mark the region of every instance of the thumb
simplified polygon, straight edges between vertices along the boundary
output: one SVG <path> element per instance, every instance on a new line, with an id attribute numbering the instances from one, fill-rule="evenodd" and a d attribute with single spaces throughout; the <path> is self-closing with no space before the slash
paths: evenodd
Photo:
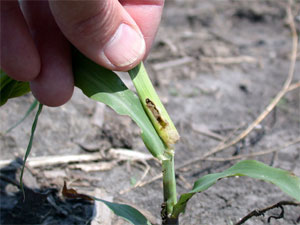
<path id="1" fill-rule="evenodd" d="M 109 69 L 126 71 L 137 65 L 143 58 L 145 54 L 145 40 L 139 28 L 131 17 L 119 2 L 118 0 L 81 1 L 69 1 L 59 0 L 57 1 L 49 1 L 51 10 L 56 21 L 61 30 L 71 43 L 75 46 L 88 57 L 97 63 Z"/>

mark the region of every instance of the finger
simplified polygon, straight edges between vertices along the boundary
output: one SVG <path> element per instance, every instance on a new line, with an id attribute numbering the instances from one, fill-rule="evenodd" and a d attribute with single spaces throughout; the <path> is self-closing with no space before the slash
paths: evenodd
<path id="1" fill-rule="evenodd" d="M 163 12 L 164 0 L 119 0 L 126 10 L 134 20 L 139 27 L 141 31 L 143 34 L 146 44 L 146 55 L 144 56 L 147 56 L 149 52 L 156 35 L 161 20 L 162 12 Z"/>
<path id="2" fill-rule="evenodd" d="M 39 55 L 20 9 L 17 1 L 7 1 L 3 0 L 0 7 L 1 9 L 1 19 L 0 17 L 1 25 L 0 35 L 1 39 L 1 49 L 0 58 L 1 68 L 10 76 L 14 79 L 24 81 L 28 81 L 34 79 L 38 74 L 40 70 L 40 62 Z"/>
<path id="3" fill-rule="evenodd" d="M 145 52 L 145 41 L 138 27 L 134 21 L 122 6 L 118 0 L 81 1 L 69 1 L 59 0 L 57 1 L 51 1 L 50 6 L 57 23 L 67 38 L 83 53 L 97 63 L 112 70 L 129 70 L 140 62 L 144 56 Z"/>
<path id="4" fill-rule="evenodd" d="M 58 106 L 63 104 L 71 98 L 74 88 L 74 84 L 71 63 L 70 47 L 69 44 L 59 29 L 54 20 L 47 1 L 23 1 L 22 6 L 25 16 L 31 29 L 34 34 L 35 41 L 41 56 L 42 67 L 38 77 L 30 83 L 32 92 L 39 101 L 44 104 L 50 106 Z"/>

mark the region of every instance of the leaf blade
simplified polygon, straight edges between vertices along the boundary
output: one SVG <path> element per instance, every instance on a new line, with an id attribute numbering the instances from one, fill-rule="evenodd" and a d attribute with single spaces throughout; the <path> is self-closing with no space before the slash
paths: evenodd
<path id="1" fill-rule="evenodd" d="M 36 107 L 38 105 L 38 101 L 35 99 L 33 103 L 30 106 L 23 117 L 9 128 L 5 133 L 9 133 L 11 131 L 23 122 L 30 114 Z"/>
<path id="2" fill-rule="evenodd" d="M 75 77 L 75 85 L 82 90 L 85 95 L 94 100 L 99 101 L 109 106 L 119 114 L 130 116 L 137 124 L 141 129 L 142 133 L 141 134 L 143 140 L 146 146 L 152 155 L 160 160 L 165 159 L 164 153 L 165 147 L 162 141 L 157 134 L 152 124 L 146 114 L 137 96 L 132 91 L 128 89 L 118 76 L 113 72 L 102 67 L 96 64 L 82 55 L 82 54 L 77 51 L 73 53 L 73 65 Z"/>
<path id="3" fill-rule="evenodd" d="M 23 193 L 24 201 L 25 199 L 25 195 L 23 183 L 23 175 L 25 167 L 26 161 L 29 155 L 31 150 L 34 137 L 35 132 L 39 117 L 40 113 L 42 112 L 43 104 L 39 103 L 39 106 L 36 114 L 32 125 L 30 137 L 29 141 L 24 158 L 23 163 L 21 170 L 20 181 L 20 187 Z"/>
<path id="4" fill-rule="evenodd" d="M 291 173 L 291 172 L 276 168 L 271 167 L 260 162 L 253 160 L 245 160 L 238 163 L 226 170 L 220 173 L 210 174 L 204 176 L 196 181 L 193 188 L 190 192 L 182 194 L 178 202 L 174 207 L 172 215 L 174 217 L 178 217 L 181 212 L 184 212 L 187 203 L 190 198 L 195 194 L 206 190 L 214 184 L 220 179 L 227 177 L 238 176 L 246 176 L 257 179 L 266 181 L 274 184 L 280 188 L 284 192 L 295 199 L 300 202 L 300 178 Z"/>
<path id="5" fill-rule="evenodd" d="M 16 81 L 8 76 L 7 75 L 4 71 L 0 69 L 0 106 L 4 105 L 8 100 L 8 99 L 18 97 L 30 92 L 30 89 L 29 82 Z"/>
<path id="6" fill-rule="evenodd" d="M 95 200 L 100 201 L 103 203 L 113 211 L 116 215 L 121 217 L 123 218 L 134 225 L 151 225 L 151 224 L 143 214 L 141 213 L 136 209 L 131 206 L 125 204 L 115 203 L 114 203 L 107 201 L 91 196 L 89 196 Z"/>

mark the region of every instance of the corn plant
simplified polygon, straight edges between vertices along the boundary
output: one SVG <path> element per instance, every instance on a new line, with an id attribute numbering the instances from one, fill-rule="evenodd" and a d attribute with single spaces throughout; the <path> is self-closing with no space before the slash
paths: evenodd
<path id="1" fill-rule="evenodd" d="M 252 160 L 243 160 L 222 172 L 203 176 L 195 182 L 193 188 L 189 192 L 181 194 L 178 199 L 176 189 L 176 184 L 174 166 L 175 144 L 179 139 L 179 135 L 173 123 L 155 91 L 144 67 L 142 63 L 128 72 L 136 89 L 137 96 L 133 91 L 129 90 L 118 76 L 112 71 L 106 69 L 96 64 L 74 49 L 72 54 L 73 60 L 73 69 L 76 86 L 81 89 L 84 94 L 93 100 L 101 102 L 107 105 L 119 114 L 130 116 L 141 129 L 141 137 L 146 147 L 153 156 L 161 162 L 163 178 L 163 199 L 161 216 L 163 225 L 179 224 L 179 216 L 185 212 L 188 201 L 197 193 L 203 192 L 223 178 L 237 176 L 246 176 L 272 183 L 277 186 L 284 192 L 291 197 L 300 202 L 300 178 L 288 171 L 271 167 L 260 162 Z M 16 81 L 10 78 L 1 70 L 0 78 L 1 98 L 0 104 L 4 105 L 8 99 L 21 96 L 31 91 L 27 82 Z M 103 202 L 107 206 L 117 215 L 122 217 L 126 220 L 135 225 L 150 224 L 146 217 L 137 210 L 132 207 L 127 205 L 109 202 L 91 196 L 92 199 Z M 24 165 L 29 154 L 32 145 L 35 128 L 37 124 L 38 117 L 42 110 L 42 105 L 40 102 L 32 128 L 30 140 L 24 159 Z M 35 101 L 26 114 L 26 116 L 38 105 Z M 23 167 L 21 175 L 20 182 L 22 184 Z"/>

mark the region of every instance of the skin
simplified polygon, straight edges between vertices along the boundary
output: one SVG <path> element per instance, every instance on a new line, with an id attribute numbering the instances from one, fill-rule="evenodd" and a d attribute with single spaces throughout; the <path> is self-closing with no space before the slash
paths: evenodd
<path id="1" fill-rule="evenodd" d="M 91 0 L 87 1 L 69 0 L 58 0 L 54 1 L 40 0 L 36 1 L 24 0 L 19 4 L 17 0 L 1 0 L 1 51 L 0 58 L 1 68 L 13 79 L 30 82 L 32 93 L 42 103 L 49 106 L 59 106 L 65 103 L 71 98 L 74 87 L 74 82 L 71 63 L 70 43 L 95 62 L 111 70 L 128 71 L 146 57 L 154 40 L 161 17 L 164 0 Z"/>

